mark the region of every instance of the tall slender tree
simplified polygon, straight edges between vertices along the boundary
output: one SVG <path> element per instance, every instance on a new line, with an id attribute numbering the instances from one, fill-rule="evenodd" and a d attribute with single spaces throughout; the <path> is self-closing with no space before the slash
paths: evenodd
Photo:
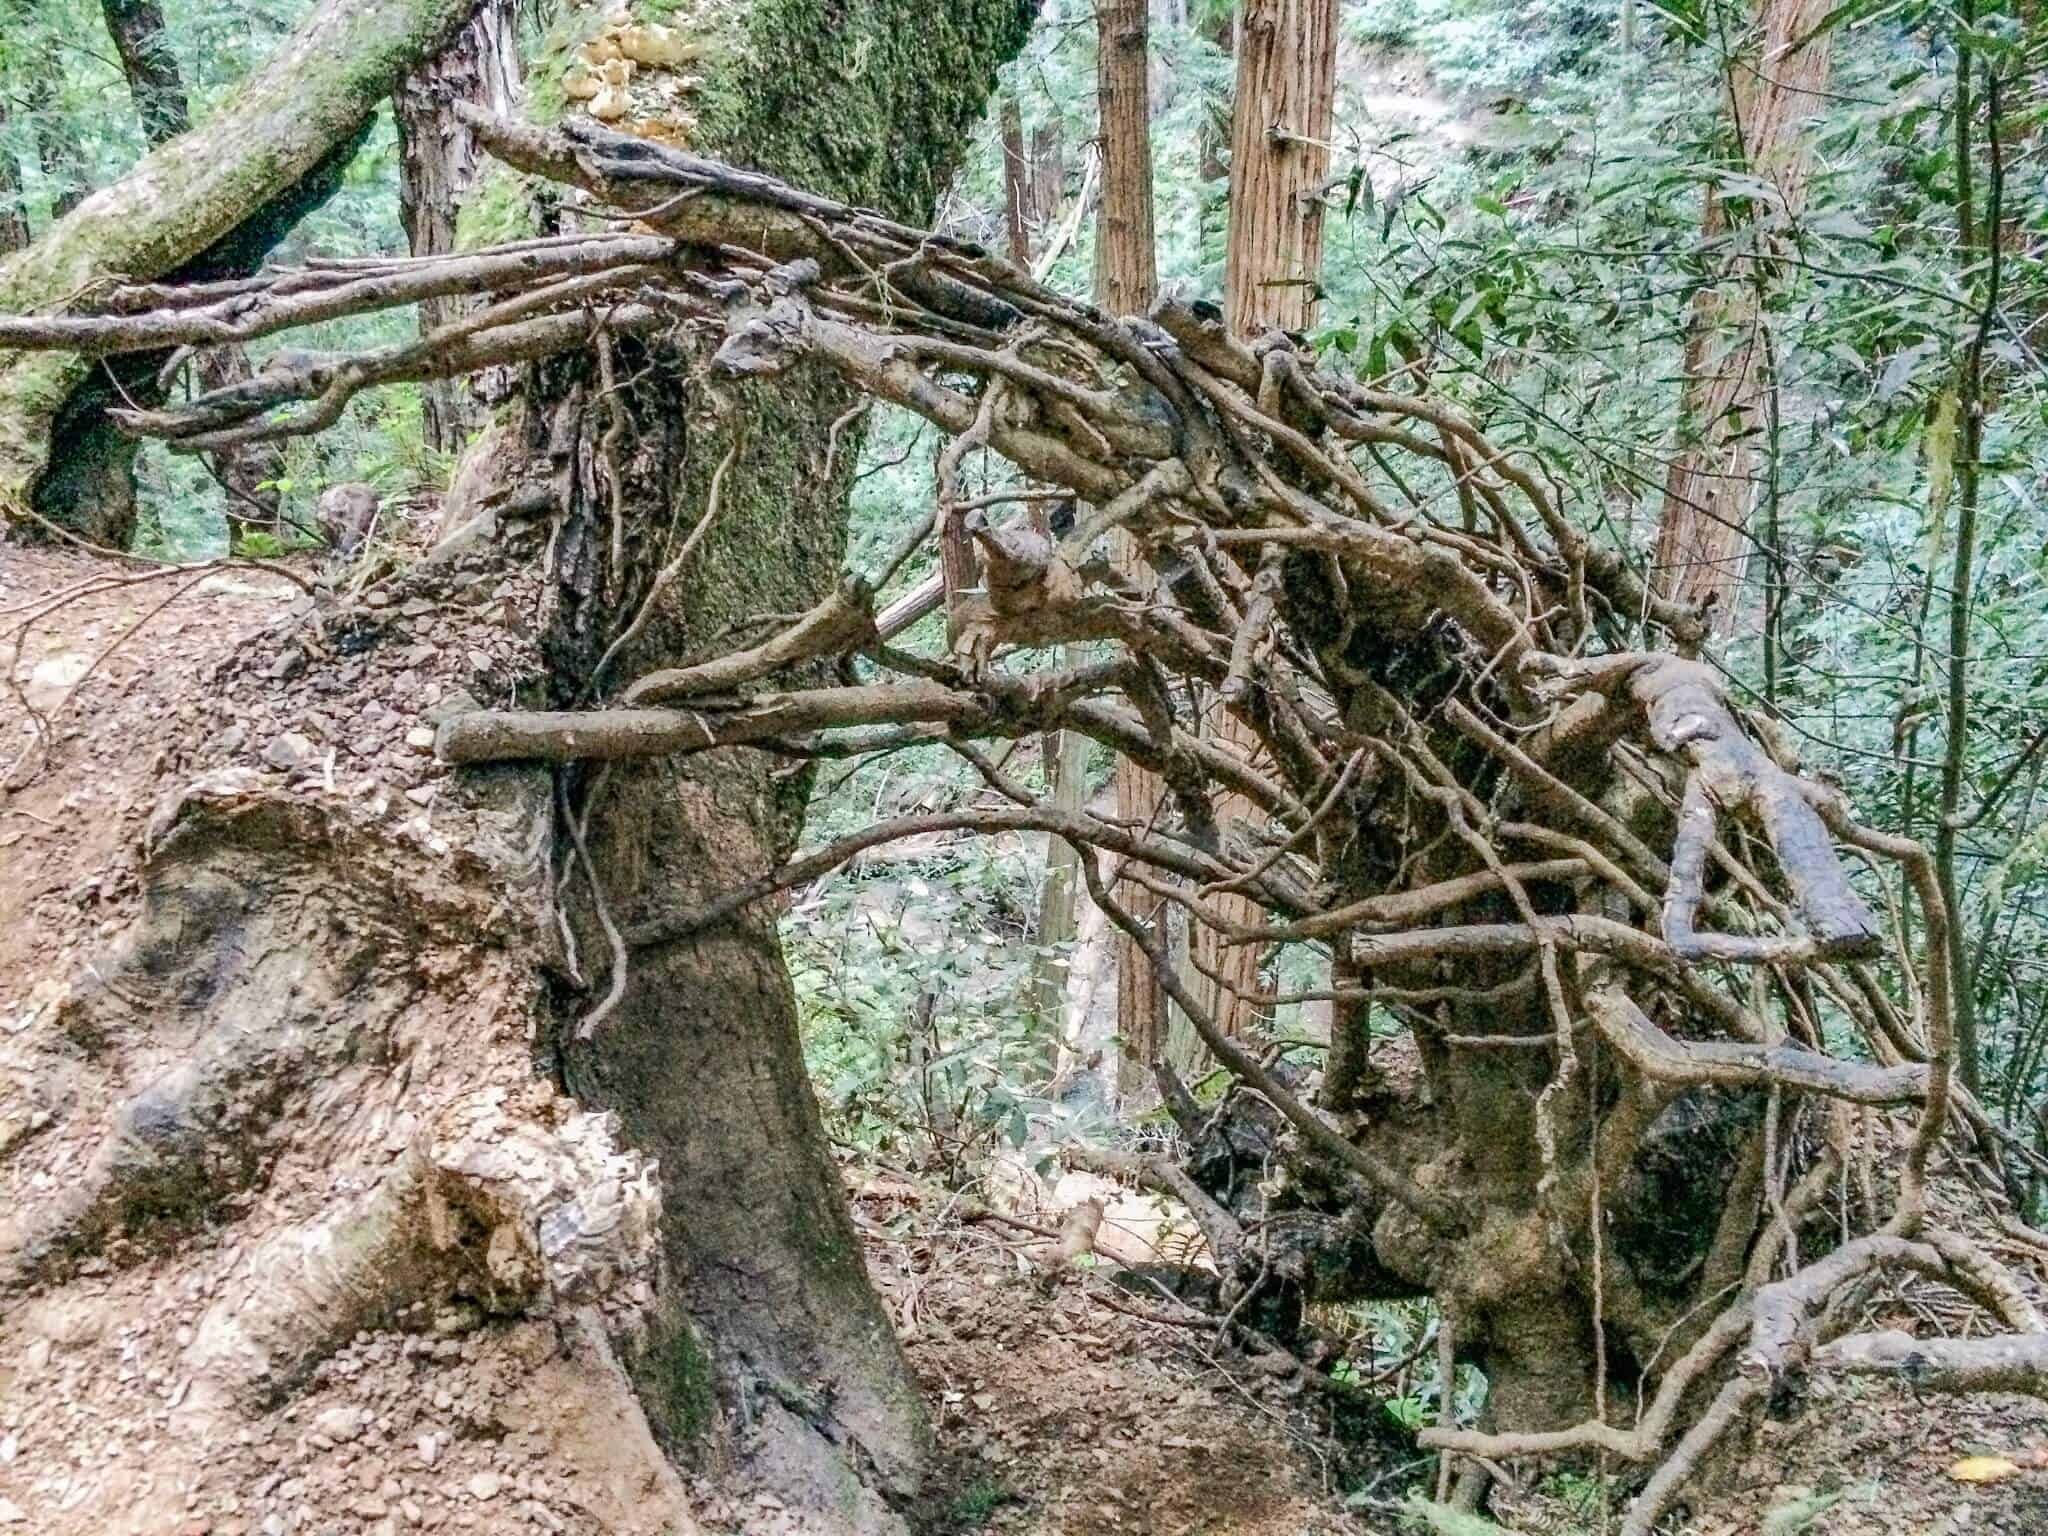
<path id="1" fill-rule="evenodd" d="M 1113 315 L 1144 314 L 1156 297 L 1157 285 L 1150 119 L 1148 8 L 1145 0 L 1098 0 L 1098 111 L 1103 163 L 1097 249 L 1096 291 L 1101 306 Z M 1127 935 L 1118 937 L 1118 1034 L 1123 1043 L 1124 1087 L 1131 1090 L 1142 1080 L 1140 1070 L 1164 1049 L 1166 1033 L 1165 995 L 1149 959 Z M 1120 756 L 1116 765 L 1117 814 L 1124 822 L 1147 826 L 1156 821 L 1163 792 L 1160 776 Z M 1143 887 L 1125 883 L 1118 896 L 1134 914 L 1154 923 L 1162 917 L 1160 899 Z M 1115 565 L 1127 575 L 1139 575 L 1143 564 L 1137 545 L 1120 530 L 1115 535 Z"/>
<path id="2" fill-rule="evenodd" d="M 1724 281 L 1703 288 L 1696 294 L 1686 352 L 1682 442 L 1667 468 L 1655 563 L 1665 592 L 1690 602 L 1710 605 L 1710 622 L 1724 634 L 1732 627 L 1752 541 L 1748 527 L 1757 458 L 1754 450 L 1776 382 L 1769 375 L 1763 287 L 1770 273 L 1765 258 L 1805 208 L 1811 161 L 1802 126 L 1818 107 L 1830 64 L 1830 33 L 1820 25 L 1831 9 L 1828 0 L 1761 0 L 1754 44 L 1732 55 L 1725 80 L 1740 166 L 1757 190 L 1741 200 L 1748 210 L 1738 221 L 1718 187 L 1707 188 L 1702 243 L 1725 246 L 1736 258 Z"/>
<path id="3" fill-rule="evenodd" d="M 29 230 L 19 164 L 6 141 L 8 123 L 6 71 L 4 67 L 4 57 L 0 57 L 0 257 L 28 244 Z"/>
<path id="4" fill-rule="evenodd" d="M 1031 217 L 1031 172 L 1022 124 L 1021 104 L 1015 89 L 1005 89 L 1000 97 L 1000 129 L 1004 176 L 1006 234 L 1011 261 L 1027 271 L 1031 264 L 1029 225 Z"/>
<path id="5" fill-rule="evenodd" d="M 1329 172 L 1337 41 L 1335 0 L 1250 0 L 1241 16 L 1237 43 L 1238 69 L 1232 120 L 1225 314 L 1231 332 L 1249 339 L 1271 330 L 1302 331 L 1313 318 L 1322 253 L 1322 186 Z M 1200 935 L 1195 949 L 1198 966 L 1210 979 L 1213 1014 L 1229 1035 L 1241 1034 L 1251 1015 L 1262 955 L 1256 945 L 1225 945 L 1213 930 Z M 1262 920 L 1257 905 L 1238 894 L 1220 896 L 1218 910 L 1230 922 L 1249 927 Z M 1249 754 L 1257 740 L 1248 728 L 1219 710 L 1221 739 Z M 1233 796 L 1218 811 L 1225 829 L 1254 815 L 1251 804 Z M 1254 577 L 1254 585 L 1276 581 L 1277 568 Z"/>

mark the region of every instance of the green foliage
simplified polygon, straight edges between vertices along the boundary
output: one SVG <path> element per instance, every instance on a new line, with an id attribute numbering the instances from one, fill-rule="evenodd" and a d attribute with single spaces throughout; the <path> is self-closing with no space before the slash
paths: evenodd
<path id="1" fill-rule="evenodd" d="M 975 1480 L 954 1498 L 947 1508 L 943 1528 L 951 1532 L 966 1533 L 978 1530 L 985 1526 L 1004 1505 L 1017 1501 L 1017 1496 L 1000 1481 L 991 1477 L 983 1477 Z"/>
<path id="2" fill-rule="evenodd" d="M 795 905 L 782 923 L 814 1079 L 842 1140 L 958 1178 L 993 1147 L 1023 1145 L 1033 1129 L 1061 1118 L 1044 1093 L 1050 1069 L 1049 1035 L 1031 1005 L 1035 952 L 1027 940 L 1035 914 L 1036 850 L 970 839 L 834 876 Z M 869 794 L 899 807 L 943 789 L 923 767 L 937 768 L 936 754 L 903 754 L 894 773 L 866 785 Z"/>

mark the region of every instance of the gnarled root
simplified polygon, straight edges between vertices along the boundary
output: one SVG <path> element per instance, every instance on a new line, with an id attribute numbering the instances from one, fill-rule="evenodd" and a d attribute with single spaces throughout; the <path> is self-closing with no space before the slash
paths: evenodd
<path id="1" fill-rule="evenodd" d="M 319 1360 L 359 1331 L 387 1325 L 411 1307 L 466 1300 L 497 1316 L 604 1299 L 627 1276 L 650 1273 L 659 1196 L 652 1165 L 616 1149 L 610 1117 L 586 1113 L 538 1087 L 524 1106 L 496 1088 L 474 1091 L 446 1107 L 369 1193 L 326 1218 L 273 1235 L 247 1261 L 240 1289 L 205 1315 L 186 1357 L 195 1379 L 193 1406 L 206 1409 L 226 1396 L 256 1407 L 290 1390 Z"/>

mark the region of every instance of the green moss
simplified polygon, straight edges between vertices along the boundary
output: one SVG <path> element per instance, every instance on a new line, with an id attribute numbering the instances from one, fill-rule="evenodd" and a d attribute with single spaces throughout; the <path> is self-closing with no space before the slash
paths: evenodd
<path id="1" fill-rule="evenodd" d="M 496 161 L 488 161 L 478 182 L 458 210 L 456 222 L 456 249 L 466 251 L 537 235 L 540 231 L 535 214 L 535 188 L 532 179 Z"/>
<path id="2" fill-rule="evenodd" d="M 680 1316 L 664 1317 L 638 1359 L 636 1372 L 654 1411 L 649 1417 L 657 1432 L 683 1447 L 700 1441 L 717 1424 L 717 1375 L 713 1364 L 691 1324 Z"/>
<path id="3" fill-rule="evenodd" d="M 926 216 L 949 177 L 970 127 L 984 107 L 995 64 L 1012 56 L 1028 31 L 1032 8 L 1015 0 L 982 0 L 936 8 L 921 0 L 762 0 L 739 9 L 718 68 L 707 70 L 698 101 L 699 142 L 709 151 L 764 168 L 819 191 L 914 220 Z"/>

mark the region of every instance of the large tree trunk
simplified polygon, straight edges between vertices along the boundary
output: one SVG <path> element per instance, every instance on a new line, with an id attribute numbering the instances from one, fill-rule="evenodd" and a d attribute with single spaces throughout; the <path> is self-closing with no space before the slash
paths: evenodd
<path id="1" fill-rule="evenodd" d="M 469 103 L 502 118 L 512 115 L 519 95 L 521 72 L 516 42 L 517 0 L 485 0 L 448 48 L 409 78 L 395 101 L 401 153 L 400 216 L 414 256 L 442 255 L 458 249 L 458 218 L 487 164 L 473 132 L 454 114 L 454 102 Z M 427 444 L 444 454 L 458 451 L 483 421 L 483 411 L 468 382 L 438 379 L 423 386 L 424 427 Z M 460 299 L 432 299 L 418 306 L 418 323 L 423 334 L 453 319 L 474 304 Z"/>
<path id="2" fill-rule="evenodd" d="M 1146 314 L 1157 294 L 1157 277 L 1150 119 L 1148 12 L 1146 0 L 1101 0 L 1097 7 L 1098 103 L 1103 169 L 1096 280 L 1098 301 L 1112 316 Z M 1148 959 L 1127 936 L 1117 937 L 1117 1009 L 1122 1089 L 1135 1093 L 1149 1083 L 1148 1066 L 1162 1057 L 1168 1039 L 1165 995 Z M 1147 827 L 1157 821 L 1164 788 L 1160 776 L 1120 756 L 1115 769 L 1117 815 L 1127 822 Z M 1118 887 L 1119 898 L 1145 921 L 1157 923 L 1163 916 L 1163 900 L 1131 882 Z M 1136 542 L 1120 529 L 1112 535 L 1116 568 L 1134 578 L 1145 570 Z"/>
<path id="3" fill-rule="evenodd" d="M 1322 185 L 1328 174 L 1337 41 L 1335 0 L 1253 0 L 1243 12 L 1238 37 L 1238 71 L 1232 123 L 1225 317 L 1232 334 L 1251 339 L 1270 329 L 1293 332 L 1307 328 L 1313 312 L 1322 256 Z M 1214 1013 L 1227 1034 L 1242 1034 L 1251 1018 L 1262 957 L 1257 945 L 1224 946 L 1206 932 L 1195 947 L 1198 964 L 1209 979 Z M 1249 925 L 1261 920 L 1258 906 L 1242 896 L 1224 895 L 1218 909 L 1229 921 Z M 1219 711 L 1221 737 L 1249 754 L 1257 748 L 1254 736 L 1233 717 Z M 1218 808 L 1224 826 L 1253 817 L 1253 806 L 1237 798 Z"/>
<path id="4" fill-rule="evenodd" d="M 167 806 L 146 905 L 119 958 L 100 961 L 125 996 L 170 987 L 178 1025 L 147 1059 L 145 1092 L 113 1109 L 91 1172 L 64 1201 L 0 1215 L 0 1289 L 64 1286 L 82 1257 L 115 1249 L 115 1269 L 175 1246 L 186 1221 L 297 1166 L 364 1192 L 359 1207 L 320 1206 L 306 1230 L 243 1230 L 251 1269 L 205 1281 L 222 1295 L 189 1347 L 194 1435 L 232 1435 L 232 1417 L 298 1391 L 324 1357 L 359 1332 L 424 1321 L 453 1296 L 494 1316 L 554 1308 L 583 1340 L 608 1333 L 654 1436 L 679 1463 L 736 1474 L 837 1531 L 897 1531 L 930 1454 L 930 1430 L 889 1321 L 873 1293 L 809 1085 L 771 917 L 757 912 L 690 939 L 613 950 L 610 939 L 779 861 L 795 838 L 809 781 L 749 752 L 579 776 L 532 767 L 422 785 L 447 863 L 420 860 L 416 837 L 383 818 L 384 794 L 319 798 L 319 776 L 287 788 L 302 751 L 278 727 L 346 740 L 342 776 L 388 715 L 382 689 L 464 705 L 459 686 L 584 703 L 642 672 L 716 647 L 746 620 L 808 605 L 837 578 L 856 439 L 827 447 L 854 394 L 827 373 L 712 389 L 688 341 L 614 339 L 536 367 L 515 416 L 467 457 L 448 512 L 465 533 L 361 606 L 335 596 L 223 668 L 173 763 L 237 769 L 232 811 L 197 793 Z M 897 216 L 928 217 L 1001 63 L 1023 42 L 1031 10 L 1016 0 L 971 0 L 935 15 L 917 0 L 775 2 L 722 8 L 688 31 L 607 20 L 604 31 L 646 54 L 631 85 L 637 126 L 770 167 Z M 469 1135 L 429 1136 L 399 1165 L 387 1167 L 391 1110 L 439 1127 L 483 1080 L 508 1093 L 496 1142 L 563 1150 L 560 1102 L 521 1085 L 528 1030 L 539 1060 L 587 1108 L 613 1112 L 624 1170 L 571 1183 L 599 1203 L 660 1171 L 660 1207 L 648 1254 L 634 1255 L 631 1220 L 609 1225 L 595 1297 L 523 1245 L 553 1243 L 555 1198 L 479 1190 Z M 16 285 L 130 259 L 85 237 L 121 228 L 121 201 L 104 193 L 6 276 Z M 146 214 L 189 192 L 159 162 L 213 136 L 209 124 L 154 157 L 128 185 Z M 427 1004 L 419 977 L 463 977 L 451 1012 Z M 289 51 L 276 72 L 308 91 L 305 53 Z M 669 564 L 700 522 L 710 531 L 686 564 Z M 72 1111 L 84 1116 L 115 1096 L 111 1085 Z M 405 631 L 432 623 L 444 632 L 420 646 Z M 262 80 L 243 102 L 286 97 Z"/>
<path id="5" fill-rule="evenodd" d="M 622 978 L 622 1000 L 589 1041 L 562 1040 L 563 1081 L 581 1100 L 617 1109 L 628 1141 L 661 1163 L 667 1195 L 661 1238 L 666 1271 L 655 1328 L 620 1340 L 657 1434 L 689 1460 L 731 1459 L 785 1498 L 815 1507 L 835 1491 L 879 1522 L 874 1496 L 909 1498 L 929 1452 L 929 1430 L 892 1330 L 871 1290 L 804 1069 L 793 1004 L 769 917 L 758 912 L 691 939 L 634 951 Z M 702 654 L 754 615 L 808 608 L 837 577 L 856 439 L 833 428 L 856 397 L 824 373 L 708 392 L 690 356 L 622 344 L 548 367 L 527 402 L 529 462 L 560 494 L 556 615 L 544 639 L 552 697 L 564 704 L 597 697 L 634 676 Z M 1003 61 L 1023 42 L 1030 11 L 1015 0 L 975 0 L 936 12 L 914 0 L 875 0 L 854 10 L 816 0 L 728 11 L 689 45 L 719 62 L 667 112 L 692 119 L 691 148 L 777 171 L 818 189 L 900 217 L 927 218 Z M 732 753 L 682 763 L 636 766 L 569 786 L 611 914 L 622 929 L 710 898 L 734 878 L 775 865 L 792 848 L 808 783 L 755 754 Z M 716 530 L 665 592 L 655 582 L 681 535 L 708 517 Z M 582 953 L 606 954 L 602 925 L 585 912 Z M 648 621 L 606 667 L 602 660 L 645 604 Z M 487 435 L 473 457 L 492 461 L 506 445 Z M 643 63 L 635 84 L 670 71 Z"/>
<path id="6" fill-rule="evenodd" d="M 1715 187 L 1707 190 L 1703 236 L 1706 246 L 1728 241 L 1742 259 L 1721 283 L 1703 287 L 1695 297 L 1686 347 L 1682 418 L 1686 435 L 1667 470 L 1655 560 L 1660 584 L 1672 597 L 1709 606 L 1709 623 L 1721 634 L 1732 631 L 1752 540 L 1747 532 L 1757 457 L 1754 449 L 1769 389 L 1761 293 L 1769 244 L 1763 225 L 1795 222 L 1804 211 L 1810 164 L 1801 125 L 1814 113 L 1830 66 L 1831 34 L 1823 31 L 1792 53 L 1791 46 L 1813 32 L 1830 8 L 1823 0 L 1761 0 L 1761 42 L 1729 62 L 1729 105 L 1745 171 L 1774 190 L 1748 230 L 1731 230 L 1726 202 Z"/>
<path id="7" fill-rule="evenodd" d="M 0 312 L 26 312 L 61 304 L 115 274 L 134 279 L 217 277 L 249 271 L 307 210 L 330 194 L 377 106 L 420 59 L 432 56 L 473 7 L 476 0 L 322 0 L 267 66 L 199 130 L 164 143 L 118 182 L 84 200 L 32 245 L 0 267 Z M 108 429 L 104 409 L 116 386 L 75 356 L 15 353 L 0 359 L 0 512 L 13 522 L 33 510 L 62 528 L 102 545 L 124 545 L 133 527 L 132 449 Z M 123 371 L 118 387 L 146 392 L 155 368 L 144 358 Z"/>

